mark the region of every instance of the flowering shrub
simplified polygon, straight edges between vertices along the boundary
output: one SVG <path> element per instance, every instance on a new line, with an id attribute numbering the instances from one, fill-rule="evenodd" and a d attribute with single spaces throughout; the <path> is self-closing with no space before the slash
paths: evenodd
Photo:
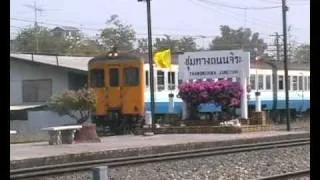
<path id="1" fill-rule="evenodd" d="M 243 92 L 243 88 L 241 87 L 240 83 L 228 81 L 226 80 L 216 82 L 212 81 L 208 81 L 191 83 L 184 83 L 179 86 L 179 92 L 178 96 L 187 103 L 188 107 L 193 109 L 191 113 L 195 113 L 194 110 L 198 108 L 200 104 L 207 103 L 214 103 L 219 106 L 223 106 L 223 109 L 233 107 L 239 107 L 241 98 Z"/>
<path id="2" fill-rule="evenodd" d="M 61 116 L 67 115 L 76 120 L 78 124 L 81 124 L 88 120 L 91 111 L 95 109 L 96 102 L 96 98 L 93 90 L 84 88 L 77 91 L 66 91 L 59 95 L 53 96 L 48 104 L 49 108 L 53 111 L 57 113 Z M 77 116 L 76 113 L 80 113 L 80 116 Z"/>

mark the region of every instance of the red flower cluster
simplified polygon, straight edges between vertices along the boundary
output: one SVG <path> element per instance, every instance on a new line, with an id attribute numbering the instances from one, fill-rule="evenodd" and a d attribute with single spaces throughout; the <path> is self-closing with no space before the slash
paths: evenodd
<path id="1" fill-rule="evenodd" d="M 184 83 L 179 86 L 179 92 L 178 96 L 185 101 L 190 104 L 197 106 L 203 103 L 214 103 L 221 106 L 239 106 L 241 98 L 243 92 L 243 88 L 241 87 L 240 83 L 228 81 L 226 80 L 216 82 L 212 81 L 208 81 L 191 83 Z"/>

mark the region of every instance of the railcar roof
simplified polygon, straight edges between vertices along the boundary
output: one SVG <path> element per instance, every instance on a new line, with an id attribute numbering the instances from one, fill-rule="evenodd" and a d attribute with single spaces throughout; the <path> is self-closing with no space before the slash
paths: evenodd
<path id="1" fill-rule="evenodd" d="M 117 54 L 117 56 L 109 56 L 110 53 L 113 53 L 114 55 L 114 52 L 110 52 L 108 53 L 104 53 L 97 56 L 91 59 L 90 59 L 88 63 L 100 62 L 117 61 L 137 60 L 143 60 L 142 56 L 139 56 L 141 55 L 135 53 L 121 52 L 116 52 Z"/>

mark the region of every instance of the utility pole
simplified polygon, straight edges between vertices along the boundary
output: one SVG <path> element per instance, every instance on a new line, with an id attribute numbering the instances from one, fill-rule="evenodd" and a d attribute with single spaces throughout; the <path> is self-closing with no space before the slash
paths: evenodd
<path id="1" fill-rule="evenodd" d="M 288 68 L 287 45 L 287 29 L 286 14 L 288 10 L 288 8 L 286 4 L 286 0 L 282 0 L 282 12 L 283 30 L 283 42 L 284 48 L 283 46 L 284 52 L 284 64 L 285 82 L 285 93 L 286 115 L 286 119 L 287 131 L 290 131 L 290 114 L 289 103 L 289 99 L 288 74 Z"/>
<path id="2" fill-rule="evenodd" d="M 35 52 L 37 53 L 39 50 L 38 33 L 38 25 L 37 18 L 38 14 L 37 16 L 38 10 L 40 13 L 44 11 L 44 9 L 40 8 L 37 7 L 36 2 L 37 1 L 34 1 L 34 5 L 30 5 L 28 4 L 23 6 L 30 8 L 34 10 L 34 14 L 35 18 L 34 22 L 35 34 Z"/>
<path id="3" fill-rule="evenodd" d="M 277 31 L 274 35 L 269 35 L 271 36 L 275 36 L 275 40 L 276 52 L 276 57 L 277 61 L 280 61 L 280 43 L 279 42 L 280 36 Z"/>
<path id="4" fill-rule="evenodd" d="M 155 112 L 155 107 L 154 88 L 154 71 L 153 67 L 152 48 L 152 34 L 151 27 L 152 29 L 151 22 L 151 0 L 145 0 L 146 1 L 147 9 L 147 17 L 148 35 L 148 58 L 149 62 L 150 78 L 150 100 L 151 110 L 152 126 L 152 130 L 154 133 L 155 124 L 154 126 L 155 118 L 154 114 Z M 145 1 L 143 0 L 138 0 L 138 2 L 140 2 Z"/>

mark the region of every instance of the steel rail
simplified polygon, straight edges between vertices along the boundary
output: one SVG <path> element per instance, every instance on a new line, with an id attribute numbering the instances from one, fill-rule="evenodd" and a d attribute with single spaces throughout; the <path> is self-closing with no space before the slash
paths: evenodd
<path id="1" fill-rule="evenodd" d="M 281 174 L 275 175 L 264 177 L 259 178 L 256 180 L 280 180 L 294 178 L 305 176 L 310 176 L 310 169 L 305 169 L 307 170 L 302 170 L 294 172 L 292 172 Z"/>
<path id="2" fill-rule="evenodd" d="M 52 165 L 48 165 L 36 167 L 17 169 L 10 170 L 10 179 L 16 179 L 34 177 L 42 176 L 65 173 L 70 172 L 83 171 L 88 170 L 98 165 L 105 165 L 111 167 L 154 162 L 180 159 L 189 158 L 193 158 L 207 156 L 227 154 L 232 153 L 247 152 L 251 151 L 268 149 L 277 148 L 281 148 L 294 146 L 298 146 L 310 144 L 310 138 L 303 138 L 299 139 L 277 141 L 274 141 L 261 143 L 247 144 L 227 146 L 215 148 L 207 148 L 194 150 L 175 152 L 164 153 L 158 154 L 139 156 L 118 158 L 112 158 L 96 160 L 89 161 L 75 162 L 62 164 Z"/>

